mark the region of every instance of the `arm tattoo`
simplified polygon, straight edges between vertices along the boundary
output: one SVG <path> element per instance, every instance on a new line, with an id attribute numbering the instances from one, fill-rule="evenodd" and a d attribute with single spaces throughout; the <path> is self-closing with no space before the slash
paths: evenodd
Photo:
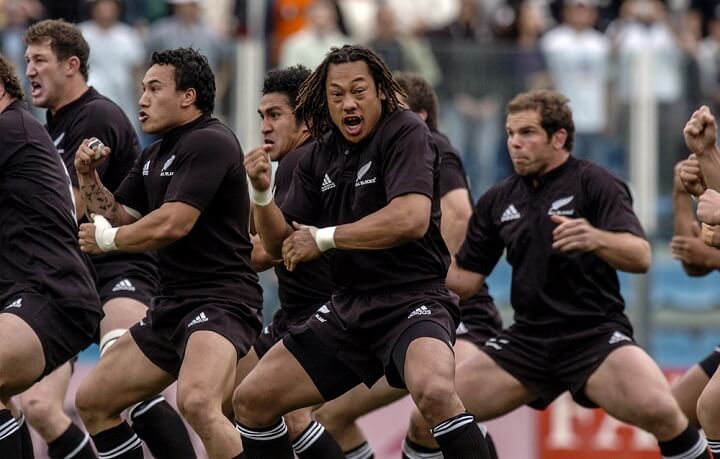
<path id="1" fill-rule="evenodd" d="M 94 213 L 102 215 L 108 219 L 113 225 L 117 212 L 118 205 L 112 193 L 111 193 L 99 183 L 88 184 L 80 187 L 81 194 L 89 210 Z"/>

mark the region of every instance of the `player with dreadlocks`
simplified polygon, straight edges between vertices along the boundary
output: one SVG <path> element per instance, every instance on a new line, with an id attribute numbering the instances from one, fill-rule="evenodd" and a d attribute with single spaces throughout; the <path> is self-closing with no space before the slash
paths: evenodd
<path id="1" fill-rule="evenodd" d="M 407 388 L 434 434 L 446 458 L 488 458 L 487 445 L 472 415 L 468 414 L 454 389 L 454 356 L 451 350 L 460 313 L 456 299 L 444 285 L 450 256 L 440 234 L 440 200 L 438 184 L 439 153 L 426 124 L 414 113 L 400 109 L 396 93 L 403 93 L 383 62 L 368 48 L 348 45 L 333 49 L 301 88 L 297 107 L 318 143 L 298 164 L 290 189 L 280 208 L 274 203 L 270 183 L 270 162 L 266 156 L 245 164 L 251 182 L 255 224 L 268 254 L 282 258 L 289 271 L 329 250 L 332 278 L 338 289 L 304 326 L 294 329 L 268 352 L 234 393 L 234 407 L 247 458 L 292 459 L 292 449 L 281 416 L 289 411 L 333 399 L 360 383 L 370 386 L 384 374 L 391 386 Z M 324 458 L 344 458 L 342 450 L 328 451 Z"/>

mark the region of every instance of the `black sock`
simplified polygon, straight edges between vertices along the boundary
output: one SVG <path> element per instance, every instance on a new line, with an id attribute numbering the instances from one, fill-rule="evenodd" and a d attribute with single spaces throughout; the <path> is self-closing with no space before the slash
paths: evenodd
<path id="1" fill-rule="evenodd" d="M 487 444 L 490 459 L 499 459 L 494 443 L 493 439 L 490 433 L 486 430 L 485 429 L 484 433 Z"/>
<path id="2" fill-rule="evenodd" d="M 292 444 L 292 447 L 299 459 L 344 459 L 345 455 L 339 445 L 335 440 L 325 429 L 322 425 L 313 420 L 310 425 L 304 430 Z"/>
<path id="3" fill-rule="evenodd" d="M 402 448 L 402 459 L 442 459 L 443 455 L 440 448 L 429 448 L 415 443 L 406 436 Z"/>
<path id="4" fill-rule="evenodd" d="M 281 417 L 278 421 L 269 426 L 260 428 L 255 427 L 251 428 L 237 423 L 235 428 L 240 432 L 245 454 L 248 459 L 294 459 L 294 453 L 287 432 L 287 426 Z"/>
<path id="5" fill-rule="evenodd" d="M 489 459 L 490 457 L 485 439 L 472 414 L 465 412 L 440 423 L 431 429 L 436 441 L 439 445 L 445 459 Z"/>
<path id="6" fill-rule="evenodd" d="M 2 451 L 4 457 L 17 458 L 22 457 L 22 445 L 20 428 L 16 420 L 8 409 L 2 409 L 0 412 L 0 451 Z"/>
<path id="7" fill-rule="evenodd" d="M 99 459 L 105 459 L 111 457 L 115 459 L 143 459 L 142 442 L 126 422 L 123 422 L 115 427 L 98 433 L 92 436 L 93 441 L 98 451 L 98 455 Z"/>
<path id="8" fill-rule="evenodd" d="M 696 428 L 689 425 L 687 429 L 671 440 L 659 442 L 659 447 L 663 457 L 670 457 L 678 459 L 706 459 L 711 457 L 708 452 L 708 446 L 705 439 Z"/>
<path id="9" fill-rule="evenodd" d="M 232 458 L 233 459 L 247 459 L 247 457 L 244 452 L 241 452 L 240 454 Z"/>
<path id="10" fill-rule="evenodd" d="M 93 459 L 97 458 L 90 442 L 90 436 L 73 423 L 71 423 L 64 433 L 54 441 L 48 444 L 48 454 L 51 459 L 62 459 L 72 454 L 73 459 Z"/>
<path id="11" fill-rule="evenodd" d="M 374 453 L 372 448 L 367 441 L 359 446 L 350 450 L 345 452 L 345 459 L 374 459 Z"/>
<path id="12" fill-rule="evenodd" d="M 34 450 L 31 436 L 30 431 L 23 413 L 21 413 L 19 418 L 15 421 L 18 423 L 21 440 L 22 455 L 22 459 L 34 459 Z"/>
<path id="13" fill-rule="evenodd" d="M 135 406 L 129 412 L 129 417 L 132 422 L 132 428 L 144 442 L 155 458 L 160 459 L 170 459 L 179 458 L 195 459 L 196 455 L 186 427 L 179 415 L 162 396 L 158 395 Z"/>
<path id="14" fill-rule="evenodd" d="M 714 455 L 712 456 L 720 457 L 720 440 L 712 440 L 708 438 L 707 441 L 709 450 Z"/>

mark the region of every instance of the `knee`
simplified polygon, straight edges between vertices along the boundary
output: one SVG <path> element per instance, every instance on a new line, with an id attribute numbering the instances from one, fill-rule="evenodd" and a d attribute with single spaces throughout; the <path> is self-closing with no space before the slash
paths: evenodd
<path id="1" fill-rule="evenodd" d="M 236 420 L 242 424 L 248 426 L 259 426 L 268 425 L 277 420 L 282 413 L 279 414 L 271 413 L 271 404 L 264 393 L 252 385 L 242 383 L 235 391 L 233 395 L 233 407 Z"/>
<path id="2" fill-rule="evenodd" d="M 416 405 L 425 420 L 434 424 L 439 423 L 448 416 L 445 416 L 449 402 L 457 398 L 452 381 L 448 384 L 438 378 L 430 380 L 427 380 L 418 385 L 412 395 Z"/>
<path id="3" fill-rule="evenodd" d="M 288 435 L 293 440 L 300 436 L 308 427 L 312 423 L 312 419 L 310 415 L 310 411 L 306 409 L 295 411 L 283 416 L 288 429 Z"/>
<path id="4" fill-rule="evenodd" d="M 703 428 L 707 431 L 717 431 L 719 428 L 715 426 L 720 424 L 718 421 L 718 409 L 720 409 L 720 404 L 717 398 L 720 394 L 712 388 L 709 385 L 700 395 L 697 402 L 697 413 L 698 421 Z"/>
<path id="5" fill-rule="evenodd" d="M 313 414 L 317 422 L 323 425 L 327 431 L 333 433 L 341 431 L 346 427 L 354 423 L 356 419 L 352 416 L 348 416 L 347 413 L 340 410 L 327 409 L 322 407 L 313 413 Z"/>
<path id="6" fill-rule="evenodd" d="M 101 417 L 101 413 L 103 409 L 102 397 L 97 396 L 97 392 L 93 386 L 88 384 L 87 380 L 81 384 L 76 393 L 75 398 L 75 406 L 78 414 L 85 425 L 89 428 Z"/>
<path id="7" fill-rule="evenodd" d="M 646 397 L 640 401 L 635 410 L 639 417 L 637 421 L 638 426 L 652 433 L 657 438 L 663 440 L 672 438 L 679 434 L 687 425 L 687 420 L 681 411 L 675 400 L 668 394 L 662 394 L 661 396 L 655 397 Z"/>
<path id="8" fill-rule="evenodd" d="M 58 412 L 62 412 L 63 408 L 62 405 L 57 403 L 56 401 L 47 399 L 47 398 L 32 395 L 28 396 L 23 396 L 21 400 L 21 409 L 26 418 L 31 425 L 36 426 L 40 425 L 53 419 L 58 416 Z"/>
<path id="9" fill-rule="evenodd" d="M 196 430 L 200 426 L 210 424 L 216 415 L 223 417 L 221 407 L 221 403 L 214 399 L 208 391 L 198 387 L 189 389 L 183 391 L 179 389 L 177 395 L 177 407 L 180 412 Z"/>

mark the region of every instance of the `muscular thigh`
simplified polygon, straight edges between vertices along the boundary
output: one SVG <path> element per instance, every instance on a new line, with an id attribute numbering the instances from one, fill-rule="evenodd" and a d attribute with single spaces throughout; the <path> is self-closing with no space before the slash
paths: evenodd
<path id="1" fill-rule="evenodd" d="M 45 359 L 40 339 L 29 325 L 17 315 L 2 313 L 0 317 L 0 335 L 2 342 L 0 349 L 0 369 L 4 369 L 0 375 L 0 397 L 8 398 L 32 386 L 43 373 L 45 366 Z"/>
<path id="2" fill-rule="evenodd" d="M 502 368 L 484 352 L 479 350 L 477 354 L 463 361 L 458 367 L 455 374 L 457 391 L 466 409 L 482 421 L 501 416 L 536 399 L 536 395 L 531 392 L 518 380 Z"/>
<path id="3" fill-rule="evenodd" d="M 639 346 L 627 345 L 616 349 L 606 357 L 604 361 L 587 380 L 584 390 L 586 397 L 618 419 L 629 422 L 635 422 L 637 418 L 644 416 L 648 407 L 655 407 L 661 405 L 671 405 L 675 403 L 672 399 L 669 383 L 655 362 Z"/>
<path id="4" fill-rule="evenodd" d="M 135 403 L 142 401 L 152 395 L 159 393 L 174 381 L 173 376 L 152 363 L 138 347 L 130 333 L 125 333 L 117 341 L 103 356 L 95 367 L 83 382 L 84 389 L 91 392 L 94 398 L 102 399 L 110 412 L 118 413 Z"/>
<path id="5" fill-rule="evenodd" d="M 241 400 L 241 404 L 248 407 L 259 407 L 270 412 L 267 418 L 275 418 L 295 410 L 323 402 L 323 398 L 313 381 L 300 363 L 285 346 L 284 342 L 280 341 L 269 350 L 242 382 L 236 391 L 235 398 Z"/>
<path id="6" fill-rule="evenodd" d="M 100 336 L 104 336 L 107 332 L 117 329 L 128 329 L 145 317 L 147 310 L 147 306 L 143 303 L 135 299 L 124 297 L 112 298 L 102 306 L 105 315 L 100 324 L 101 331 Z"/>
<path id="7" fill-rule="evenodd" d="M 201 330 L 191 334 L 187 343 L 178 379 L 178 399 L 182 399 L 189 391 L 200 390 L 210 399 L 230 400 L 234 389 L 236 365 L 238 358 L 235 345 L 222 335 L 211 331 Z"/>
<path id="8" fill-rule="evenodd" d="M 481 352 L 479 348 L 474 344 L 470 341 L 458 339 L 453 347 L 453 350 L 455 354 L 455 358 L 456 366 L 459 366 L 463 362 L 473 357 Z"/>

